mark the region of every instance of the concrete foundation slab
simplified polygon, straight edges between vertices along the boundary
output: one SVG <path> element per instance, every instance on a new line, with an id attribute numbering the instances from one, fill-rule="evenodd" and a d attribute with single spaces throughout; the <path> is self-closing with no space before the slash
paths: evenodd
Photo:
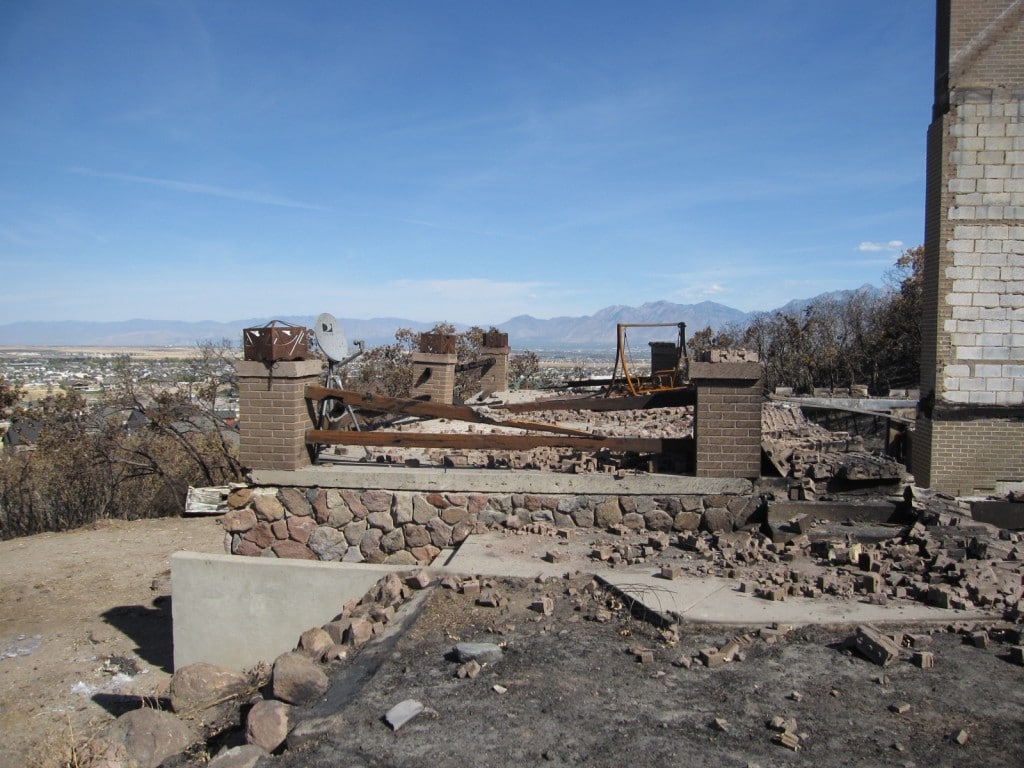
<path id="1" fill-rule="evenodd" d="M 738 625 L 756 625 L 775 621 L 797 624 L 875 623 L 908 621 L 941 622 L 991 617 L 983 611 L 976 612 L 940 609 L 918 603 L 895 601 L 885 606 L 835 598 L 788 598 L 784 601 L 770 601 L 740 592 L 738 580 L 712 577 L 669 579 L 660 578 L 660 565 L 647 564 L 611 567 L 591 560 L 593 532 L 581 534 L 562 545 L 553 537 L 521 536 L 493 533 L 469 537 L 448 561 L 445 570 L 478 575 L 535 577 L 539 575 L 554 577 L 576 571 L 596 573 L 597 577 L 658 615 L 676 614 L 686 620 Z M 556 564 L 544 561 L 546 553 L 555 549 L 566 552 L 570 559 Z"/>

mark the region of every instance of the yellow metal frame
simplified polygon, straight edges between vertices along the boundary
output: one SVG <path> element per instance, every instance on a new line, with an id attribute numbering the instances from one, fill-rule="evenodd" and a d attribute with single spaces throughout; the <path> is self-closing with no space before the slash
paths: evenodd
<path id="1" fill-rule="evenodd" d="M 637 395 L 679 389 L 684 385 L 681 365 L 687 358 L 685 343 L 685 322 L 677 323 L 617 323 L 617 345 L 616 360 L 612 376 L 613 388 L 618 380 L 617 376 L 620 366 L 627 391 L 632 395 Z M 676 368 L 659 371 L 652 371 L 650 377 L 638 377 L 631 374 L 628 367 L 626 351 L 627 345 L 625 329 L 638 327 L 677 327 L 679 333 L 678 342 L 679 356 Z"/>

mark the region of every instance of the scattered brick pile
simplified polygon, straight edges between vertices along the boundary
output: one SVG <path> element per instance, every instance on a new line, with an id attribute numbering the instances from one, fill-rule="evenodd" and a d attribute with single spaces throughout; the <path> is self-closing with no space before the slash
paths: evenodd
<path id="1" fill-rule="evenodd" d="M 661 567 L 661 576 L 671 579 L 687 574 L 719 576 L 740 579 L 739 589 L 768 600 L 779 601 L 792 597 L 855 597 L 882 605 L 891 599 L 909 599 L 943 608 L 963 609 L 976 608 L 1000 612 L 1010 621 L 1024 621 L 1024 534 L 1008 531 L 949 512 L 937 512 L 927 507 L 918 509 L 918 520 L 891 538 L 876 543 L 855 541 L 853 537 L 818 536 L 813 521 L 805 516 L 778 530 L 777 541 L 759 529 L 729 531 L 688 530 L 663 538 L 603 543 L 595 547 L 591 558 L 612 565 L 641 563 L 656 555 L 680 549 L 689 557 Z"/>
<path id="2" fill-rule="evenodd" d="M 906 472 L 899 463 L 889 457 L 873 455 L 865 451 L 862 439 L 843 432 L 832 432 L 807 420 L 800 408 L 789 404 L 768 402 L 762 407 L 762 447 L 765 454 L 783 477 L 821 482 L 830 480 L 890 482 L 899 482 Z"/>

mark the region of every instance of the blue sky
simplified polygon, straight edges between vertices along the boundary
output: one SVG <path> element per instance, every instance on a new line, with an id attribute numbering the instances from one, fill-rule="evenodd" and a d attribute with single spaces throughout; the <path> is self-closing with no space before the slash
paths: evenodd
<path id="1" fill-rule="evenodd" d="M 749 311 L 881 279 L 900 251 L 923 241 L 925 138 L 932 100 L 934 0 L 719 0 L 708 2 L 419 1 L 38 0 L 0 5 L 0 324 L 25 320 L 232 319 L 318 314 L 495 324 L 521 313 L 542 317 L 591 314 L 606 305 L 713 300 Z"/>

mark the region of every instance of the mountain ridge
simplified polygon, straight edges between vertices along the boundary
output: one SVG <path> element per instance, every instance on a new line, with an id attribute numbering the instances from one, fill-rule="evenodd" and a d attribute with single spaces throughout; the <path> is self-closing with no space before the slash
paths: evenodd
<path id="1" fill-rule="evenodd" d="M 579 349 L 614 348 L 617 323 L 658 323 L 673 326 L 680 322 L 686 323 L 687 335 L 710 326 L 714 331 L 731 324 L 743 324 L 762 312 L 746 312 L 712 301 L 683 305 L 659 299 L 639 306 L 613 305 L 599 309 L 592 315 L 564 316 L 542 319 L 526 314 L 515 316 L 495 326 L 509 335 L 512 348 Z M 243 329 L 263 325 L 273 319 L 313 327 L 315 316 L 258 317 L 229 321 L 176 321 L 139 318 L 121 321 L 77 321 L 17 322 L 0 325 L 0 346 L 96 346 L 123 347 L 189 346 L 205 340 L 241 339 Z M 371 347 L 391 343 L 398 328 L 408 328 L 416 332 L 429 330 L 437 324 L 394 317 L 338 318 L 348 340 L 362 339 Z M 810 303 L 820 299 L 840 299 L 859 293 L 881 294 L 880 289 L 866 284 L 857 289 L 830 292 L 807 299 L 794 300 L 769 312 L 799 313 Z M 632 329 L 630 337 L 641 343 L 655 339 L 672 339 L 675 333 L 671 327 Z M 459 332 L 471 327 L 463 323 L 453 323 Z"/>

